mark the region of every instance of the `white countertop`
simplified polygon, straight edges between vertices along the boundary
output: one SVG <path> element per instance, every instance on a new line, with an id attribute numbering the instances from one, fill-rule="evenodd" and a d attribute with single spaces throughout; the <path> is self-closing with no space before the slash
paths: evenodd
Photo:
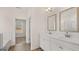
<path id="1" fill-rule="evenodd" d="M 79 36 L 77 35 L 70 35 L 70 38 L 65 37 L 65 33 L 64 32 L 62 33 L 57 33 L 53 34 L 55 33 L 51 34 L 45 34 L 47 33 L 43 34 L 42 33 L 42 37 L 49 37 L 50 39 L 54 39 L 52 38 L 59 40 L 60 40 L 74 44 L 79 45 Z M 79 33 L 78 32 L 78 34 L 79 34 Z"/>

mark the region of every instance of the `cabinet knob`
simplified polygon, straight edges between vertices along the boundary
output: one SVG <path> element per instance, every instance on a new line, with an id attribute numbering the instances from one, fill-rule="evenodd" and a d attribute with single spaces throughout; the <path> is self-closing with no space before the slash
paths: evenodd
<path id="1" fill-rule="evenodd" d="M 60 46 L 59 48 L 62 49 L 64 48 Z"/>

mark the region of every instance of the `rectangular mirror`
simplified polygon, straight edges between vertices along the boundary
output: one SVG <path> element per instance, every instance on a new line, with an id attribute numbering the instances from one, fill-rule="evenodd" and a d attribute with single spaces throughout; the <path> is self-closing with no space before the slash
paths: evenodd
<path id="1" fill-rule="evenodd" d="M 54 15 L 50 16 L 48 16 L 47 23 L 47 27 L 48 31 L 55 31 L 56 29 L 56 19 L 57 17 L 55 13 Z"/>
<path id="2" fill-rule="evenodd" d="M 70 31 L 68 32 L 77 31 L 77 18 L 76 14 L 77 16 L 76 9 L 74 8 L 70 8 L 68 9 L 67 9 L 61 12 L 60 13 L 59 19 L 61 20 L 59 20 L 60 24 L 59 22 L 60 27 L 60 31 L 66 31 L 66 32 Z"/>

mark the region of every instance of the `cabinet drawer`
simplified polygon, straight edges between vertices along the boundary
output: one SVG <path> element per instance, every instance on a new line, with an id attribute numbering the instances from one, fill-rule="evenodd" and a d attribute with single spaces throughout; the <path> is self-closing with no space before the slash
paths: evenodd
<path id="1" fill-rule="evenodd" d="M 62 43 L 60 43 L 59 48 L 60 51 L 71 51 L 71 49 L 67 46 Z"/>
<path id="2" fill-rule="evenodd" d="M 51 42 L 51 48 L 50 46 L 52 52 L 53 51 L 70 51 L 71 50 L 68 46 L 67 47 L 65 43 L 64 45 L 64 42 L 54 39 L 52 39 Z"/>
<path id="3" fill-rule="evenodd" d="M 72 51 L 79 51 L 79 45 L 67 42 L 63 42 L 63 45 Z"/>
<path id="4" fill-rule="evenodd" d="M 59 49 L 63 51 L 79 51 L 79 45 L 74 44 L 69 42 L 61 41 L 59 39 L 58 43 L 59 41 L 58 45 L 59 43 Z"/>

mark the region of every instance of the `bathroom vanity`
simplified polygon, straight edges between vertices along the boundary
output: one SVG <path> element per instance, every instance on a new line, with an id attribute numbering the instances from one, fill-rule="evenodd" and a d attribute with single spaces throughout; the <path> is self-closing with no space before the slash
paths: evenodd
<path id="1" fill-rule="evenodd" d="M 40 35 L 40 47 L 45 51 L 79 51 L 79 33 L 73 33 L 69 32 L 68 34 L 65 32 L 52 32 L 52 34 L 50 34 L 44 33 Z M 70 37 L 66 37 L 66 35 L 70 35 Z"/>
<path id="2" fill-rule="evenodd" d="M 78 18 L 79 14 L 79 8 L 72 8 L 74 7 L 66 9 L 60 11 L 60 10 L 55 14 L 56 16 L 53 15 L 48 17 L 47 22 L 47 28 L 49 33 L 44 33 L 40 34 L 40 46 L 43 50 L 48 51 L 79 51 L 79 16 Z"/>

